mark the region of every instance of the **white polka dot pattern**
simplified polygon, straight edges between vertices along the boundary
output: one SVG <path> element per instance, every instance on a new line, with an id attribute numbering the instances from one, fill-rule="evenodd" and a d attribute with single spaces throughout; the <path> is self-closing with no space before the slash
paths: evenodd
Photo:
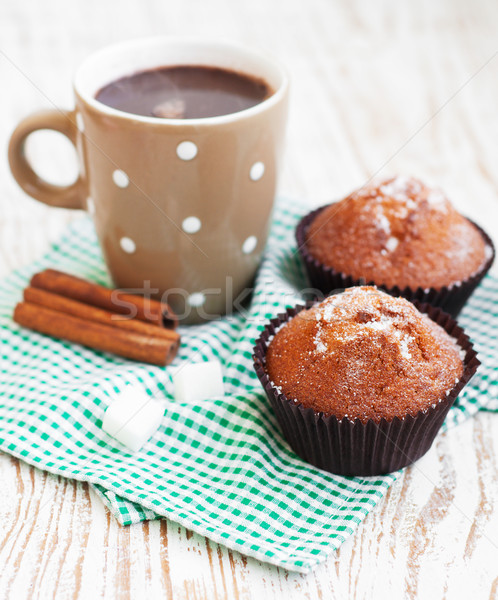
<path id="1" fill-rule="evenodd" d="M 130 254 L 134 253 L 136 249 L 136 245 L 134 241 L 131 238 L 127 237 L 122 237 L 120 240 L 120 245 L 123 251 L 129 254 Z"/>
<path id="2" fill-rule="evenodd" d="M 82 132 L 84 131 L 84 123 L 82 115 L 78 112 L 77 114 L 76 112 L 76 124 L 79 131 Z"/>
<path id="3" fill-rule="evenodd" d="M 242 246 L 242 252 L 245 254 L 249 254 L 253 252 L 257 245 L 257 240 L 256 236 L 249 236 L 244 242 Z"/>
<path id="4" fill-rule="evenodd" d="M 95 204 L 92 198 L 88 196 L 86 204 L 88 213 L 92 216 L 95 214 Z"/>
<path id="5" fill-rule="evenodd" d="M 114 171 L 112 176 L 114 182 L 118 187 L 122 188 L 126 188 L 129 184 L 129 179 L 127 175 L 124 171 L 118 169 Z"/>
<path id="6" fill-rule="evenodd" d="M 206 298 L 204 294 L 200 292 L 197 292 L 190 295 L 187 300 L 188 304 L 192 307 L 198 307 L 204 304 L 206 300 Z"/>
<path id="7" fill-rule="evenodd" d="M 198 232 L 201 228 L 202 225 L 200 219 L 194 216 L 191 216 L 184 219 L 182 223 L 182 229 L 187 233 L 192 234 Z"/>
<path id="8" fill-rule="evenodd" d="M 177 155 L 180 159 L 185 161 L 189 161 L 196 157 L 198 150 L 197 146 L 193 142 L 189 141 L 182 141 L 177 147 L 176 151 Z"/>
<path id="9" fill-rule="evenodd" d="M 249 175 L 251 180 L 256 181 L 260 180 L 263 176 L 265 171 L 265 164 L 259 161 L 253 164 L 250 170 L 250 171 Z"/>

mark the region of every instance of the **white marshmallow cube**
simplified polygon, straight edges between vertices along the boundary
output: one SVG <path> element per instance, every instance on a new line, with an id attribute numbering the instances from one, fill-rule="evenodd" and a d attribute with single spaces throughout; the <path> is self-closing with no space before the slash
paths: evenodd
<path id="1" fill-rule="evenodd" d="M 174 392 L 175 398 L 177 402 L 182 403 L 194 404 L 200 401 L 217 396 L 224 396 L 223 375 L 220 361 L 215 360 L 191 364 L 186 364 L 181 367 L 173 374 Z"/>
<path id="2" fill-rule="evenodd" d="M 105 412 L 102 427 L 104 431 L 129 448 L 133 451 L 139 450 L 158 428 L 164 413 L 164 404 L 148 395 L 140 388 L 136 386 L 127 386 L 110 405 Z"/>

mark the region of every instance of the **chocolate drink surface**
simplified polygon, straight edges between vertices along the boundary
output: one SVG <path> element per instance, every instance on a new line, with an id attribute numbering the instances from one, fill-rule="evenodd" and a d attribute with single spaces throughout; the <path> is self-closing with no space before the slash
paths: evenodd
<path id="1" fill-rule="evenodd" d="M 215 67 L 191 65 L 193 66 L 168 66 L 138 72 L 111 82 L 99 90 L 95 96 L 97 100 L 113 108 L 129 113 L 151 117 L 183 119 L 205 118 L 235 113 L 257 105 L 273 93 L 265 81 L 231 70 Z"/>

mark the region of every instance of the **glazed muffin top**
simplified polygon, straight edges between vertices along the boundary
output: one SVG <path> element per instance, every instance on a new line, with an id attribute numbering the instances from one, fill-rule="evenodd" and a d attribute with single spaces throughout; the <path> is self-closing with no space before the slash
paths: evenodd
<path id="1" fill-rule="evenodd" d="M 454 386 L 463 373 L 462 351 L 453 339 L 439 326 L 405 299 L 393 297 L 370 286 L 358 286 L 329 297 L 324 301 L 300 312 L 278 330 L 269 345 L 266 355 L 266 369 L 272 383 L 290 399 L 324 414 L 353 420 L 358 417 L 361 421 L 400 418 L 426 410 L 441 401 Z"/>
<path id="2" fill-rule="evenodd" d="M 320 262 L 342 273 L 379 285 L 417 288 L 441 288 L 465 280 L 477 272 L 484 264 L 491 252 L 479 230 L 470 222 L 456 211 L 441 191 L 429 188 L 415 178 L 396 177 L 366 185 L 344 199 L 325 208 L 311 223 L 306 234 L 306 246 L 311 255 Z"/>

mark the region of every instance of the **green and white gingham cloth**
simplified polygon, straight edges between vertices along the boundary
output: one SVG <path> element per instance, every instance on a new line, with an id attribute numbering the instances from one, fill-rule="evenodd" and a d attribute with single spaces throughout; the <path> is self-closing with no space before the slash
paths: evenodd
<path id="1" fill-rule="evenodd" d="M 269 240 L 248 313 L 202 325 L 181 328 L 182 346 L 172 366 L 163 368 L 144 365 L 22 329 L 12 321 L 13 309 L 33 273 L 51 266 L 108 285 L 109 281 L 92 224 L 87 217 L 74 223 L 62 239 L 41 260 L 10 275 L 0 286 L 0 448 L 32 465 L 58 475 L 89 482 L 122 525 L 163 516 L 242 553 L 294 571 L 308 572 L 348 538 L 384 495 L 398 474 L 367 478 L 347 478 L 326 473 L 298 459 L 282 437 L 269 404 L 253 371 L 251 354 L 254 341 L 266 320 L 302 300 L 300 292 L 306 285 L 294 240 L 294 226 L 307 207 L 282 199 L 277 206 Z M 498 279 L 487 276 L 459 319 L 477 345 L 483 366 L 449 413 L 445 426 L 454 426 L 483 408 L 498 410 L 497 358 L 498 354 Z M 159 430 L 140 452 L 132 453 L 101 430 L 104 411 L 114 396 L 128 384 L 138 384 L 152 396 L 164 399 L 165 414 Z M 196 405 L 178 404 L 172 396 L 172 367 L 217 358 L 223 363 L 226 397 L 210 398 Z"/>

